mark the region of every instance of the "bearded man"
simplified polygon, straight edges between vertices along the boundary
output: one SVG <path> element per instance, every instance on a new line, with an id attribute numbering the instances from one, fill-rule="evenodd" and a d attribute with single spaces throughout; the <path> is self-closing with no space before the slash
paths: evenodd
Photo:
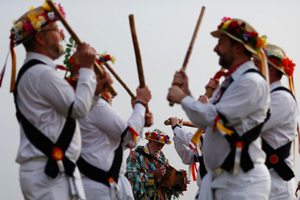
<path id="1" fill-rule="evenodd" d="M 108 76 L 97 83 L 93 69 L 96 53 L 94 49 L 89 45 L 84 43 L 79 47 L 77 53 L 82 66 L 76 92 L 75 94 L 73 89 L 66 81 L 62 79 L 56 69 L 56 65 L 54 61 L 64 54 L 64 50 L 60 43 L 62 39 L 62 36 L 55 21 L 57 19 L 54 13 L 46 2 L 43 6 L 31 10 L 23 15 L 20 19 L 16 21 L 11 31 L 11 43 L 14 47 L 19 44 L 23 44 L 26 50 L 26 58 L 23 66 L 19 72 L 14 93 L 17 112 L 17 117 L 20 123 L 20 128 L 21 140 L 16 160 L 20 165 L 20 183 L 24 199 L 37 200 L 54 200 L 85 199 L 84 192 L 78 168 L 75 164 L 80 154 L 81 148 L 81 139 L 80 130 L 76 119 L 81 118 L 86 116 L 91 108 L 96 104 L 103 89 L 103 85 L 110 80 Z M 64 13 L 61 6 L 59 6 L 61 13 Z"/>

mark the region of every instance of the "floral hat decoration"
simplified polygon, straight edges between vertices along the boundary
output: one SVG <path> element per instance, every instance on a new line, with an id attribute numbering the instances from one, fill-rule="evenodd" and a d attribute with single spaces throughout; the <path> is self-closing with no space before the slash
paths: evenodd
<path id="1" fill-rule="evenodd" d="M 13 26 L 11 30 L 11 35 L 10 37 L 12 41 L 16 46 L 26 41 L 31 38 L 34 34 L 42 30 L 42 28 L 48 24 L 49 24 L 58 20 L 58 18 L 52 10 L 51 8 L 46 1 L 45 1 L 43 5 L 34 9 L 33 5 L 27 13 L 26 13 L 21 17 L 13 22 Z M 59 4 L 56 6 L 61 13 L 65 18 L 65 13 L 61 5 Z"/>
<path id="2" fill-rule="evenodd" d="M 289 78 L 289 86 L 292 93 L 294 94 L 293 77 L 294 68 L 296 65 L 286 56 L 285 51 L 281 48 L 275 45 L 269 44 L 268 43 L 265 47 L 268 59 L 268 63 L 284 74 Z"/>
<path id="3" fill-rule="evenodd" d="M 64 79 L 75 89 L 76 87 L 79 76 L 80 70 L 80 65 L 79 60 L 76 54 L 75 49 L 77 46 L 72 37 L 71 37 L 67 43 L 66 53 L 64 63 L 66 67 L 65 69 L 66 71 Z M 116 59 L 112 56 L 105 52 L 97 55 L 96 61 L 100 66 L 105 62 L 111 61 L 114 65 L 114 63 Z M 103 91 L 102 96 L 106 99 L 110 99 L 112 98 L 111 94 L 107 91 Z"/>
<path id="4" fill-rule="evenodd" d="M 34 9 L 33 5 L 28 12 L 27 12 L 17 20 L 14 20 L 12 28 L 10 32 L 10 49 L 12 60 L 12 67 L 11 86 L 10 91 L 12 92 L 15 86 L 16 66 L 16 55 L 14 49 L 14 47 L 20 44 L 25 42 L 34 36 L 37 32 L 41 31 L 43 27 L 49 24 L 58 20 L 54 12 L 51 8 L 45 0 L 43 5 Z M 0 74 L 0 87 L 2 82 L 6 66 L 6 62 Z M 61 5 L 58 3 L 57 8 L 65 18 L 65 13 Z"/>
<path id="5" fill-rule="evenodd" d="M 144 139 L 150 140 L 164 144 L 170 145 L 171 143 L 170 137 L 164 132 L 158 129 L 154 129 L 153 131 L 149 131 L 145 133 L 146 138 Z"/>
<path id="6" fill-rule="evenodd" d="M 289 76 L 287 77 L 293 76 L 294 68 L 296 66 L 286 55 L 283 49 L 275 45 L 269 44 L 268 43 L 265 47 L 265 49 L 267 53 L 268 59 L 268 63 L 270 64 L 287 76 Z"/>
<path id="7" fill-rule="evenodd" d="M 219 38 L 222 34 L 226 34 L 227 35 L 231 38 L 243 44 L 247 50 L 248 50 L 252 53 L 257 54 L 266 44 L 266 36 L 259 37 L 258 33 L 257 32 L 250 24 L 243 20 L 239 19 L 233 19 L 226 17 L 225 16 L 222 20 L 221 24 L 218 26 L 218 30 L 211 32 L 212 36 L 215 37 Z"/>

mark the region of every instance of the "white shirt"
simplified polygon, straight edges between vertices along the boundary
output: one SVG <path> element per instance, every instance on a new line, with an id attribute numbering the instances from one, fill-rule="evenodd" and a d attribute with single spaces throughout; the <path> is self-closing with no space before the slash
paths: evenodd
<path id="1" fill-rule="evenodd" d="M 191 132 L 186 132 L 183 128 L 177 127 L 175 127 L 174 132 L 177 135 L 173 137 L 174 142 L 174 146 L 176 151 L 180 157 L 183 163 L 184 164 L 189 165 L 194 163 L 195 162 L 194 155 L 198 156 L 189 146 L 189 142 L 190 142 L 193 135 Z"/>
<path id="2" fill-rule="evenodd" d="M 204 145 L 203 143 L 204 161 L 207 169 L 210 170 L 220 167 L 229 153 L 230 149 L 229 143 L 221 133 L 216 129 L 214 133 L 212 128 L 216 117 L 218 115 L 217 111 L 224 115 L 228 121 L 226 125 L 231 126 L 241 135 L 261 123 L 265 120 L 267 111 L 269 107 L 270 99 L 266 81 L 257 73 L 243 73 L 249 69 L 255 68 L 253 61 L 248 61 L 240 66 L 231 76 L 234 80 L 224 93 L 220 101 L 215 106 L 211 103 L 204 104 L 194 99 L 190 96 L 185 97 L 181 102 L 183 108 L 192 122 L 200 129 L 205 130 L 206 135 Z M 248 152 L 253 162 L 260 163 L 265 163 L 265 154 L 261 148 L 261 141 L 260 137 L 250 144 Z M 210 102 L 212 102 L 216 97 L 221 87 L 219 87 L 214 93 Z"/>
<path id="3" fill-rule="evenodd" d="M 55 143 L 59 137 L 65 123 L 69 108 L 72 102 L 74 102 L 72 116 L 74 118 L 86 117 L 93 104 L 97 102 L 99 98 L 94 96 L 94 92 L 96 87 L 95 73 L 90 69 L 83 68 L 80 70 L 80 74 L 77 86 L 76 93 L 74 93 L 74 89 L 70 86 L 68 82 L 62 78 L 56 70 L 56 64 L 49 57 L 36 53 L 28 53 L 24 63 L 34 59 L 44 62 L 46 64 L 37 64 L 26 71 L 20 80 L 18 86 L 18 91 L 17 102 L 21 112 L 29 121 L 33 125 L 45 135 L 53 142 Z M 21 164 L 32 158 L 39 157 L 46 157 L 43 153 L 30 143 L 25 134 L 21 125 L 20 124 L 21 139 L 16 161 Z M 79 127 L 76 124 L 76 129 L 72 140 L 69 147 L 66 152 L 66 156 L 71 160 L 75 162 L 79 158 L 81 147 L 81 139 Z"/>
<path id="4" fill-rule="evenodd" d="M 291 141 L 296 137 L 297 131 L 297 125 L 299 112 L 298 111 L 297 104 L 295 100 L 292 95 L 285 91 L 280 90 L 272 92 L 270 95 L 271 99 L 270 109 L 271 115 L 268 121 L 264 124 L 262 132 L 262 137 L 272 148 L 276 149 L 286 144 Z M 274 90 L 275 88 L 282 87 L 281 81 L 275 81 L 270 86 L 270 91 Z M 292 165 L 293 156 L 291 152 L 289 157 L 284 160 L 292 170 Z"/>
<path id="5" fill-rule="evenodd" d="M 81 155 L 88 163 L 97 167 L 107 172 L 111 167 L 115 153 L 114 152 L 119 145 L 120 141 L 120 137 L 127 127 L 128 126 L 132 127 L 140 135 L 144 127 L 145 119 L 144 120 L 145 112 L 145 107 L 140 104 L 135 104 L 133 112 L 128 121 L 124 120 L 104 99 L 100 99 L 97 104 L 96 107 L 91 110 L 87 117 L 79 120 L 80 127 L 82 134 L 82 151 Z M 131 147 L 135 147 L 131 141 L 133 140 L 133 134 L 128 130 L 126 136 L 124 137 L 123 148 L 130 143 Z M 120 174 L 124 175 L 126 168 L 126 162 L 124 158 L 122 164 L 123 166 L 120 171 Z M 123 159 L 125 156 L 123 154 Z"/>

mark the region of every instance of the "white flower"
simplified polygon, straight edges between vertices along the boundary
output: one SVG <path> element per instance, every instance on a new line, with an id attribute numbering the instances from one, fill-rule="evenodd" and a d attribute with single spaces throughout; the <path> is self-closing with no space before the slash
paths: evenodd
<path id="1" fill-rule="evenodd" d="M 44 25 L 46 22 L 45 18 L 43 16 L 39 16 L 39 20 L 41 20 L 40 23 L 41 21 L 41 25 Z"/>
<path id="2" fill-rule="evenodd" d="M 55 15 L 54 12 L 48 12 L 48 14 L 49 20 L 53 21 L 55 19 Z"/>
<path id="3" fill-rule="evenodd" d="M 284 59 L 285 57 L 283 52 L 279 49 L 275 49 L 272 51 L 268 53 L 272 56 L 275 56 L 281 59 Z"/>

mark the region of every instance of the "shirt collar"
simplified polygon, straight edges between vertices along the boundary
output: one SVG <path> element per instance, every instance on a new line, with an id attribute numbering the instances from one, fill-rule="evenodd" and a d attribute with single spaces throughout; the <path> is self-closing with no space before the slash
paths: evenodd
<path id="1" fill-rule="evenodd" d="M 56 65 L 52 59 L 42 54 L 37 53 L 33 52 L 27 52 L 26 58 L 24 62 L 25 63 L 26 63 L 30 60 L 36 59 L 41 61 L 43 62 L 50 67 L 54 69 L 56 69 Z"/>
<path id="2" fill-rule="evenodd" d="M 280 81 L 280 80 L 273 82 L 270 86 L 270 91 L 271 91 L 276 88 L 282 86 L 281 82 Z"/>
<path id="3" fill-rule="evenodd" d="M 253 61 L 251 60 L 248 61 L 244 63 L 236 70 L 231 74 L 232 79 L 234 80 L 238 78 L 245 72 L 250 69 L 252 69 L 252 68 L 257 70 L 257 68 L 255 66 Z"/>

